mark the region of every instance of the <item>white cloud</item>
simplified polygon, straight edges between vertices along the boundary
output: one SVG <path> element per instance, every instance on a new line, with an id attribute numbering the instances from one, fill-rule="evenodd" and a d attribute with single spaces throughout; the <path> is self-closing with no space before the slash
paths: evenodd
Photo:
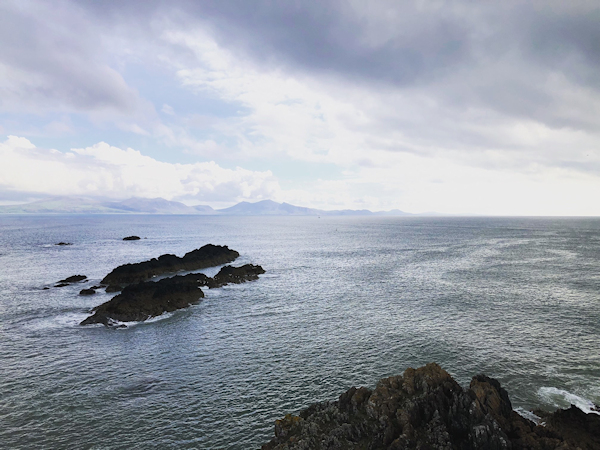
<path id="1" fill-rule="evenodd" d="M 280 189 L 277 181 L 269 171 L 262 172 L 250 171 L 239 167 L 234 170 L 223 168 L 214 162 L 206 162 L 190 164 L 173 164 L 158 161 L 130 148 L 124 150 L 102 142 L 87 148 L 73 149 L 66 153 L 38 148 L 25 138 L 11 136 L 0 145 L 0 185 L 4 190 L 57 195 L 91 195 L 116 198 L 138 197 L 160 197 L 193 203 L 206 202 L 217 205 L 250 199 L 278 197 Z"/>
<path id="2" fill-rule="evenodd" d="M 163 104 L 162 108 L 161 109 L 162 112 L 168 115 L 175 115 L 175 113 L 173 107 L 167 104 Z"/>

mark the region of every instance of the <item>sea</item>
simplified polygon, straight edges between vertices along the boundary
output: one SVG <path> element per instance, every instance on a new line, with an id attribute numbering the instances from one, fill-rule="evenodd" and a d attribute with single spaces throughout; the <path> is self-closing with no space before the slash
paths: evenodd
<path id="1" fill-rule="evenodd" d="M 574 404 L 589 413 L 600 400 L 600 219 L 594 218 L 296 217 L 108 215 L 0 216 L 0 449 L 256 449 L 273 437 L 275 420 L 320 401 L 334 400 L 352 386 L 374 387 L 378 380 L 435 361 L 466 387 L 475 374 L 484 373 L 499 380 L 509 394 L 514 408 L 524 414 L 535 408 L 550 410 Z M 121 329 L 77 325 L 97 306 L 116 294 L 79 295 L 80 290 L 98 283 L 114 267 L 171 253 L 180 256 L 207 243 L 227 245 L 241 254 L 232 265 L 259 264 L 267 271 L 256 281 L 209 290 L 200 304 Z M 87 275 L 88 281 L 60 288 L 54 286 L 60 279 L 77 274 Z M 140 235 L 140 241 L 122 241 L 128 235 Z M 219 267 L 203 271 L 214 276 Z"/>

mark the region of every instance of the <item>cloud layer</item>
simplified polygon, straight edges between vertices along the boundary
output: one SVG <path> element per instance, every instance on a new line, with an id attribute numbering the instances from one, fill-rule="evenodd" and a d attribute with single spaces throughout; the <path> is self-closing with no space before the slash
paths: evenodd
<path id="1" fill-rule="evenodd" d="M 186 178 L 178 167 L 215 167 L 188 184 L 174 180 L 152 190 L 144 180 L 147 172 L 127 168 L 127 184 L 96 177 L 90 185 L 105 193 L 126 189 L 174 198 L 195 198 L 208 187 L 198 180 L 211 179 L 223 167 L 246 166 L 248 174 L 267 174 L 277 187 L 267 191 L 242 178 L 232 180 L 213 197 L 223 202 L 271 197 L 310 206 L 508 214 L 599 214 L 588 195 L 600 187 L 600 85 L 599 10 L 591 1 L 475 3 L 471 2 L 321 1 L 317 2 L 221 1 L 58 2 L 51 4 L 35 1 L 3 2 L 0 13 L 0 133 L 19 135 L 65 151 L 75 145 L 95 152 L 73 151 L 77 158 L 104 173 L 104 154 L 115 156 L 112 146 L 94 143 L 102 140 L 123 148 L 139 148 L 138 159 L 150 157 L 173 180 Z M 15 193 L 17 181 L 0 179 L 0 183 Z"/>
<path id="2" fill-rule="evenodd" d="M 279 194 L 279 186 L 270 172 L 255 172 L 242 169 L 225 169 L 213 162 L 189 164 L 175 164 L 160 162 L 132 149 L 122 150 L 102 142 L 91 147 L 71 150 L 65 153 L 59 151 L 36 148 L 28 139 L 11 136 L 4 143 L 0 143 L 0 159 L 4 162 L 0 167 L 0 178 L 6 191 L 25 192 L 29 195 L 82 195 L 117 198 L 142 197 L 159 197 L 196 204 L 208 202 L 212 204 L 229 203 L 232 199 L 241 200 L 255 198 L 267 199 Z"/>

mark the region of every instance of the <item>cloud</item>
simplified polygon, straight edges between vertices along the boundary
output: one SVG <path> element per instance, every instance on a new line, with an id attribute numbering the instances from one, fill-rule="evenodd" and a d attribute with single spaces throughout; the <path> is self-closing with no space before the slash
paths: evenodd
<path id="1" fill-rule="evenodd" d="M 162 108 L 161 109 L 162 112 L 168 115 L 175 115 L 175 113 L 173 107 L 167 104 L 163 104 Z"/>
<path id="2" fill-rule="evenodd" d="M 41 114 L 48 111 L 79 112 L 94 114 L 98 117 L 109 114 L 133 115 L 142 111 L 148 112 L 151 108 L 110 64 L 110 59 L 101 44 L 102 34 L 97 25 L 82 9 L 68 2 L 49 3 L 33 1 L 14 2 L 8 1 L 0 4 L 0 95 L 0 112 Z"/>
<path id="3" fill-rule="evenodd" d="M 102 142 L 87 148 L 72 149 L 68 152 L 38 148 L 25 138 L 11 136 L 0 145 L 0 157 L 4 163 L 0 166 L 0 184 L 5 191 L 24 192 L 30 197 L 33 193 L 48 195 L 84 195 L 115 198 L 142 197 L 160 197 L 192 203 L 206 202 L 217 204 L 250 199 L 264 199 L 279 196 L 280 189 L 277 181 L 269 171 L 261 172 L 251 171 L 240 168 L 226 169 L 213 162 L 186 164 L 173 164 L 158 161 L 130 148 L 124 150 Z"/>
<path id="4" fill-rule="evenodd" d="M 170 160 L 213 159 L 220 168 L 234 164 L 287 174 L 286 190 L 271 190 L 272 198 L 311 206 L 393 208 L 455 212 L 541 212 L 592 211 L 581 199 L 598 187 L 600 178 L 600 100 L 598 11 L 591 2 L 465 2 L 329 1 L 300 2 L 183 0 L 108 2 L 59 2 L 56 7 L 36 2 L 4 2 L 6 27 L 0 29 L 0 89 L 5 89 L 5 111 L 45 111 L 48 115 L 45 133 L 76 133 L 79 122 L 51 116 L 66 110 L 111 122 L 91 121 L 96 137 L 137 147 L 139 143 Z M 221 182 L 221 198 L 242 199 L 239 179 L 229 191 Z M 100 161 L 99 156 L 74 153 L 76 161 Z M 2 121 L 5 133 L 18 134 L 10 121 Z M 259 200 L 265 191 L 249 188 Z"/>

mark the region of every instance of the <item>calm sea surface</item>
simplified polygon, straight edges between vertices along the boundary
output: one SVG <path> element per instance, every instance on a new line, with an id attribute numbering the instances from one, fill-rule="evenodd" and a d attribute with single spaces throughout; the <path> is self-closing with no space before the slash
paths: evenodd
<path id="1" fill-rule="evenodd" d="M 334 399 L 353 385 L 373 386 L 381 378 L 399 373 L 435 360 L 465 386 L 477 372 L 498 378 L 510 394 L 514 408 L 554 408 L 575 403 L 584 409 L 600 401 L 600 219 L 459 218 L 215 217 L 189 216 L 0 216 L 0 448 L 15 449 L 149 449 L 153 448 L 252 449 L 271 439 L 274 420 L 317 401 Z M 242 254 L 234 264 L 260 263 L 268 272 L 257 281 L 207 291 L 202 303 L 153 321 L 118 330 L 77 326 L 92 307 L 111 298 L 110 294 L 81 297 L 78 290 L 96 283 L 119 264 L 145 260 L 166 253 L 182 254 L 208 243 L 228 245 Z M 91 281 L 74 286 L 41 290 L 72 274 L 86 274 Z M 120 239 L 133 233 L 148 238 L 130 243 Z M 73 242 L 72 246 L 56 247 L 58 241 Z"/>

